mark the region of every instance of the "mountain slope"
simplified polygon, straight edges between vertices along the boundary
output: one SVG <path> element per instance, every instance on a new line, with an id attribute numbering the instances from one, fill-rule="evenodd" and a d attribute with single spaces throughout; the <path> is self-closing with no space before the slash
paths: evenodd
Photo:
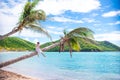
<path id="1" fill-rule="evenodd" d="M 80 42 L 79 42 L 81 49 L 80 51 L 85 51 L 83 52 L 87 51 L 91 51 L 89 52 L 94 51 L 120 51 L 120 47 L 117 46 L 107 41 L 94 41 L 90 40 L 92 41 L 87 41 L 84 39 L 80 39 Z M 56 47 L 49 50 L 47 50 L 51 52 L 54 51 L 59 51 L 59 46 Z M 40 47 L 43 47 L 53 44 L 50 42 L 44 44 Z M 68 46 L 65 46 L 65 51 L 69 51 L 69 50 Z M 56 42 L 58 42 L 57 40 Z"/>
<path id="2" fill-rule="evenodd" d="M 35 50 L 35 44 L 28 41 L 24 40 L 20 38 L 14 37 L 9 37 L 3 40 L 0 40 L 0 51 L 5 51 L 3 50 L 12 51 L 23 51 L 27 50 L 32 51 L 30 50 Z M 80 39 L 80 42 L 79 42 L 81 49 L 81 51 L 120 51 L 120 47 L 117 46 L 107 41 L 94 41 L 90 40 L 92 41 L 87 41 L 84 39 Z M 56 46 L 56 47 L 49 50 L 47 50 L 51 52 L 55 51 L 59 51 L 59 46 Z M 54 43 L 48 42 L 46 43 L 42 45 L 41 44 L 41 48 L 48 46 Z M 65 51 L 69 51 L 69 50 L 68 46 L 65 46 Z M 58 40 L 59 41 L 54 41 L 56 42 L 60 41 Z"/>
<path id="3" fill-rule="evenodd" d="M 12 51 L 16 51 L 15 50 L 19 51 L 30 50 L 34 50 L 35 44 L 32 43 L 28 41 L 15 37 L 10 37 L 6 38 L 4 40 L 0 40 L 0 50 L 5 50 L 10 51 L 8 50 Z"/>
<path id="4" fill-rule="evenodd" d="M 119 47 L 114 44 L 107 41 L 102 41 L 100 42 L 99 40 L 98 45 L 99 46 L 100 46 L 103 51 L 120 51 L 120 47 Z"/>

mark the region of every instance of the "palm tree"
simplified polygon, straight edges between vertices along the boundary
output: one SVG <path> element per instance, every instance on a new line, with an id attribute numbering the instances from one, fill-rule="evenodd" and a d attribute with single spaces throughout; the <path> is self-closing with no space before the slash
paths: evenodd
<path id="1" fill-rule="evenodd" d="M 75 29 L 71 31 L 68 33 L 65 31 L 64 32 L 65 36 L 58 42 L 54 43 L 53 44 L 42 49 L 44 51 L 46 51 L 50 49 L 60 45 L 60 44 L 65 45 L 66 45 L 66 42 L 70 48 L 70 54 L 72 58 L 71 50 L 72 52 L 72 49 L 79 51 L 80 49 L 79 41 L 80 43 L 79 39 L 81 38 L 85 38 L 83 39 L 89 40 L 93 39 L 93 31 L 89 30 L 91 29 L 85 28 L 78 28 L 76 29 Z M 14 63 L 22 60 L 25 59 L 29 58 L 38 54 L 37 53 L 36 51 L 29 54 L 25 55 L 24 55 L 15 59 L 4 62 L 0 64 L 0 68 L 1 68 Z M 63 47 L 65 46 L 61 46 L 59 47 Z"/>
<path id="2" fill-rule="evenodd" d="M 63 51 L 64 51 L 64 47 L 66 44 L 69 48 L 71 58 L 72 56 L 72 49 L 76 51 L 80 51 L 80 46 L 79 41 L 80 43 L 80 38 L 82 38 L 88 40 L 94 39 L 93 35 L 93 31 L 87 28 L 81 27 L 76 29 L 75 29 L 68 33 L 66 32 L 68 31 L 64 30 L 64 37 L 61 38 L 60 47 L 60 52 Z"/>
<path id="3" fill-rule="evenodd" d="M 23 28 L 30 29 L 30 30 L 39 32 L 44 34 L 51 38 L 47 31 L 40 26 L 39 23 L 40 20 L 44 21 L 46 19 L 46 15 L 44 11 L 42 10 L 34 10 L 35 6 L 37 5 L 40 0 L 34 0 L 32 1 L 28 0 L 28 1 L 25 5 L 23 11 L 21 15 L 18 24 L 17 22 L 17 27 L 16 27 L 11 31 L 8 33 L 4 35 L 2 35 L 0 36 L 0 40 L 5 38 L 19 31 L 21 32 L 23 29 Z"/>

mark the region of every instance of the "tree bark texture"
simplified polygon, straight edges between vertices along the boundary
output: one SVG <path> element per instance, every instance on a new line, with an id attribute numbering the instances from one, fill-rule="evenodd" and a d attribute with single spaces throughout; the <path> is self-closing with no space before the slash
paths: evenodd
<path id="1" fill-rule="evenodd" d="M 4 62 L 0 63 L 0 68 L 4 67 L 17 62 L 23 60 L 34 56 L 37 55 L 37 52 L 36 51 L 29 54 L 27 54 L 17 58 Z M 60 42 L 56 42 L 58 43 L 55 43 L 42 49 L 42 51 L 46 51 L 50 49 L 60 45 Z"/>

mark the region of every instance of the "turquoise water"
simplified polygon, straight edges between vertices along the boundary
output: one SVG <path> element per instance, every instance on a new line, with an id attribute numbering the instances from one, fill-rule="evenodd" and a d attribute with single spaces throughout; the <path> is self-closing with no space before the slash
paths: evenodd
<path id="1" fill-rule="evenodd" d="M 2 69 L 6 69 L 11 71 L 16 72 L 29 76 L 35 77 L 39 79 L 39 78 L 43 78 L 45 80 L 120 80 L 120 52 L 73 52 L 73 56 L 71 59 L 69 53 L 67 52 L 60 53 L 56 52 L 47 52 L 45 53 L 47 57 L 43 57 L 42 55 L 33 57 L 19 62 L 11 65 L 4 68 Z M 0 54 L 0 62 L 12 59 L 13 58 L 15 58 L 25 54 L 29 52 L 19 52 L 18 54 L 14 54 L 18 52 L 5 52 Z M 7 54 L 4 54 L 5 53 Z"/>

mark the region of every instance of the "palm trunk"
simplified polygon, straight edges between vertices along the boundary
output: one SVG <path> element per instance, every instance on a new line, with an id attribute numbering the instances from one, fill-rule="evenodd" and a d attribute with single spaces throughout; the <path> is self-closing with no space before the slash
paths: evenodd
<path id="1" fill-rule="evenodd" d="M 0 40 L 1 40 L 15 33 L 19 31 L 19 29 L 15 29 L 13 30 L 8 33 L 4 35 L 2 35 L 0 36 Z"/>
<path id="2" fill-rule="evenodd" d="M 34 56 L 38 54 L 37 53 L 36 51 L 29 54 L 25 55 L 24 55 L 15 59 L 10 60 L 2 63 L 0 63 L 0 68 L 4 67 L 17 62 L 23 60 Z M 60 45 L 60 42 L 56 42 L 58 43 L 55 43 L 49 46 L 42 49 L 44 51 L 46 51 L 59 45 Z"/>
<path id="3" fill-rule="evenodd" d="M 23 27 L 25 23 L 25 20 L 23 20 L 23 21 L 19 26 L 8 33 L 4 35 L 0 35 L 0 40 L 1 40 L 17 32 L 20 30 L 22 30 Z"/>

